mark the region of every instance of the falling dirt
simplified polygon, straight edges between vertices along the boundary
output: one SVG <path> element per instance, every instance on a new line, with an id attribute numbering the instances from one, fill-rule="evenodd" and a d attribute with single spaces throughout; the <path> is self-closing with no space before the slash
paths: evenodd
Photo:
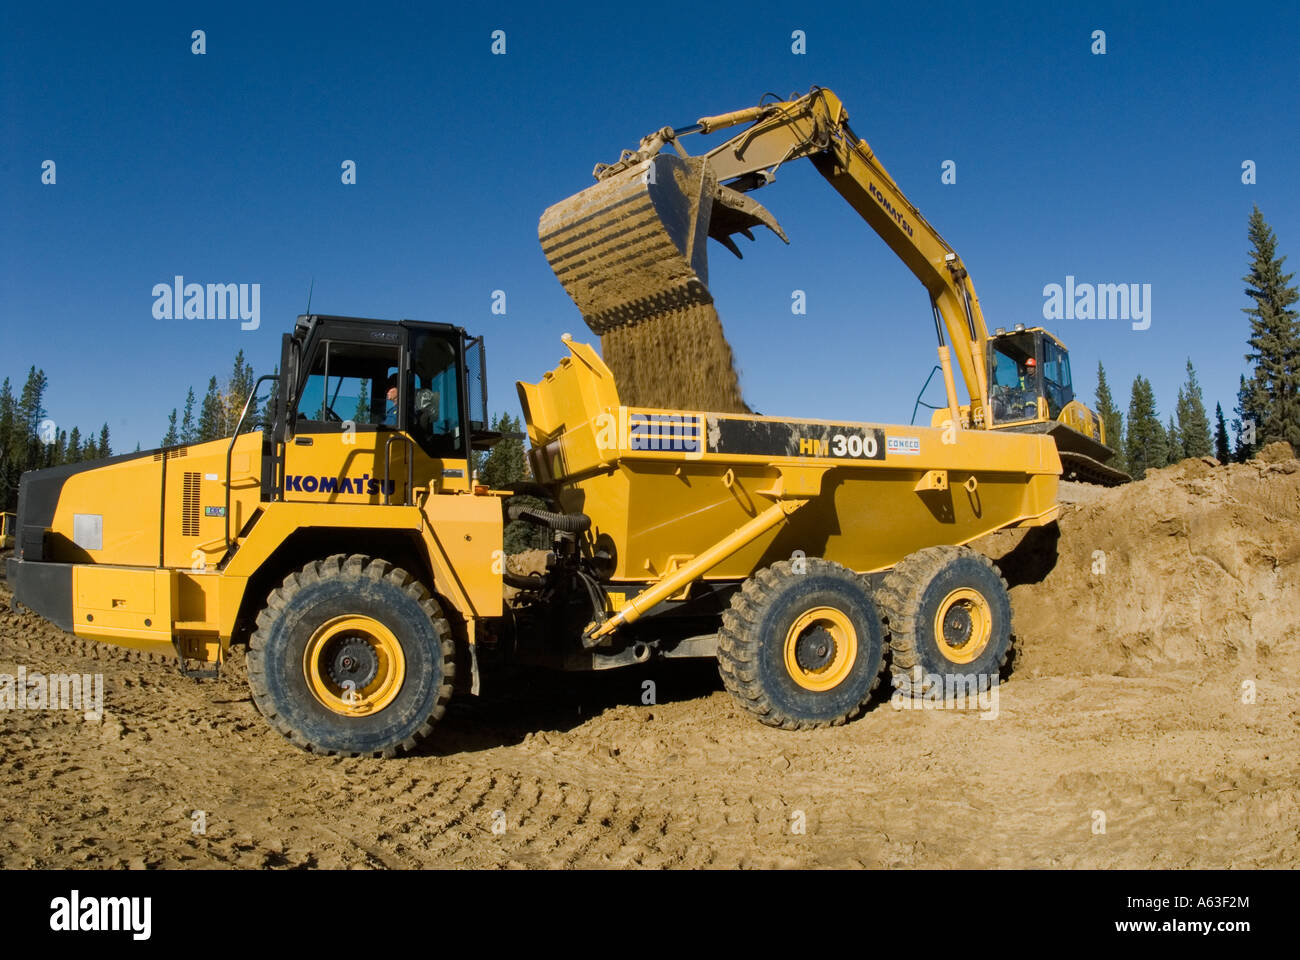
<path id="1" fill-rule="evenodd" d="M 720 319 L 713 304 L 695 304 L 663 312 L 632 325 L 614 328 L 602 337 L 602 357 L 613 372 L 621 400 L 625 405 L 717 412 L 750 413 L 743 399 L 731 349 L 725 337 Z"/>
<path id="2" fill-rule="evenodd" d="M 423 753 L 394 761 L 325 759 L 298 751 L 272 731 L 249 700 L 240 648 L 217 681 L 187 681 L 168 663 L 77 639 L 12 606 L 0 583 L 0 673 L 102 673 L 105 711 L 0 711 L 1 867 L 736 867 L 1280 867 L 1300 861 L 1300 615 L 1300 463 L 1276 450 L 1254 462 L 1224 468 L 1191 461 L 1065 507 L 1059 528 L 994 536 L 984 544 L 1011 581 L 1020 654 L 993 710 L 896 710 L 884 699 L 846 727 L 806 732 L 775 731 L 756 723 L 723 692 L 711 663 L 674 662 L 591 676 L 526 673 L 488 683 L 483 697 L 457 700 Z"/>

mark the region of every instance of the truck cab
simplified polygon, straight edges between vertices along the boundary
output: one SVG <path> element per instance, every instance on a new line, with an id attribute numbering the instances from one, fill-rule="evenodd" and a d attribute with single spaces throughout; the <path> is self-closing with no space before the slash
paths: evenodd
<path id="1" fill-rule="evenodd" d="M 6 566 L 16 600 L 71 633 L 214 666 L 222 660 L 233 637 L 250 635 L 270 591 L 310 560 L 340 552 L 382 553 L 397 558 L 434 592 L 443 591 L 460 636 L 473 634 L 472 622 L 501 613 L 501 579 L 492 572 L 493 550 L 500 551 L 502 522 L 501 498 L 472 495 L 471 452 L 489 448 L 497 438 L 487 424 L 483 341 L 450 324 L 312 315 L 302 316 L 282 339 L 279 372 L 258 379 L 232 436 L 29 472 L 21 477 L 14 553 Z M 472 576 L 457 576 L 461 565 L 475 570 Z"/>
<path id="2" fill-rule="evenodd" d="M 432 486 L 439 492 L 469 492 L 471 450 L 490 446 L 496 437 L 488 430 L 483 342 L 450 325 L 402 320 L 395 324 L 355 318 L 315 316 L 299 318 L 293 333 L 283 337 L 281 362 L 283 390 L 278 392 L 270 447 L 282 451 L 278 481 L 267 498 L 307 502 L 411 504 L 416 491 Z M 276 473 L 263 471 L 264 485 Z"/>

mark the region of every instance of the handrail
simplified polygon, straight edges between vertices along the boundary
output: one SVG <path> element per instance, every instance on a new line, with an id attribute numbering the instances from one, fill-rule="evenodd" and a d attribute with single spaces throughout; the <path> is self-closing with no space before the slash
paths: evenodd
<path id="1" fill-rule="evenodd" d="M 941 367 L 938 364 L 931 369 L 930 373 L 917 396 L 914 406 L 909 425 L 914 425 L 917 411 L 920 406 L 924 406 L 931 410 L 940 409 L 940 407 L 923 402 L 922 398 L 932 379 L 935 373 L 941 371 Z"/>
<path id="2" fill-rule="evenodd" d="M 231 547 L 230 528 L 231 482 L 231 469 L 233 449 L 251 404 L 256 399 L 258 389 L 264 380 L 279 381 L 279 374 L 271 374 L 259 377 L 255 382 L 246 400 L 227 449 L 226 459 L 225 486 L 225 503 L 224 510 L 225 530 L 224 535 L 226 552 Z"/>
<path id="3" fill-rule="evenodd" d="M 400 440 L 405 442 L 408 448 L 407 461 L 407 479 L 405 497 L 413 503 L 413 466 L 415 450 L 414 444 L 410 437 L 403 433 L 397 433 L 387 438 L 385 445 L 385 455 L 383 485 L 384 505 L 390 505 L 389 482 L 389 477 L 391 469 L 391 446 L 394 441 Z"/>

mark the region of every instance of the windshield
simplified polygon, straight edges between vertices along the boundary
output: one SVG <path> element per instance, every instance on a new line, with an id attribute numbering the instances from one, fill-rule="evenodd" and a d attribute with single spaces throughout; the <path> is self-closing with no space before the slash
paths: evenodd
<path id="1" fill-rule="evenodd" d="M 396 380 L 400 354 L 397 347 L 339 341 L 326 341 L 317 351 L 298 404 L 299 420 L 339 424 L 344 422 L 395 425 Z"/>
<path id="2" fill-rule="evenodd" d="M 1038 414 L 1037 400 L 1039 393 L 1039 383 L 1034 334 L 1026 333 L 994 338 L 991 342 L 989 385 L 994 421 L 1004 423 L 1035 419 Z"/>

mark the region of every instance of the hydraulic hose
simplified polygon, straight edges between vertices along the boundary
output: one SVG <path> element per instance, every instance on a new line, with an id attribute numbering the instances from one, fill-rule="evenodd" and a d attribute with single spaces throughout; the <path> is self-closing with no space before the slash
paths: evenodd
<path id="1" fill-rule="evenodd" d="M 512 520 L 520 520 L 548 527 L 562 532 L 573 533 L 581 533 L 590 529 L 591 523 L 590 517 L 585 514 L 571 514 L 559 513 L 512 505 L 509 509 L 509 515 Z"/>

